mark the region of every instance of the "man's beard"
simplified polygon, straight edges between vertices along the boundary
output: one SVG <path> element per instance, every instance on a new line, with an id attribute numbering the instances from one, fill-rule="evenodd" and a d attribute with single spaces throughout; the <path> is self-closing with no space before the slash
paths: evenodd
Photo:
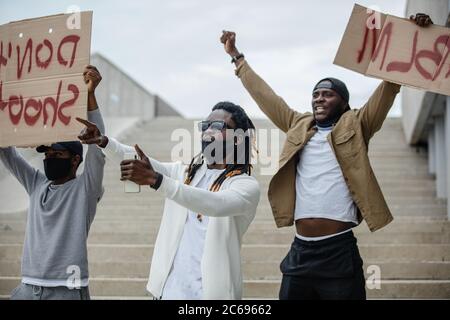
<path id="1" fill-rule="evenodd" d="M 338 121 L 344 112 L 345 112 L 344 107 L 345 106 L 342 105 L 338 106 L 334 109 L 332 114 L 331 114 L 326 118 L 322 120 L 317 120 L 314 113 L 314 108 L 313 106 L 313 111 L 314 117 L 316 124 L 320 127 L 329 127 L 338 122 Z"/>
<path id="2" fill-rule="evenodd" d="M 218 140 L 213 137 L 212 136 L 210 141 L 202 140 L 202 153 L 205 160 L 207 164 L 224 164 L 227 160 L 231 159 L 233 162 L 235 149 L 233 141 L 222 140 Z"/>

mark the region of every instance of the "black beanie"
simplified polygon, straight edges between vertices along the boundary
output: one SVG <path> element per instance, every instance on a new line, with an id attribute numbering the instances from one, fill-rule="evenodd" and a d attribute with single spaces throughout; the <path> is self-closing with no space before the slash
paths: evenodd
<path id="1" fill-rule="evenodd" d="M 322 88 L 334 90 L 336 92 L 342 97 L 344 101 L 348 103 L 349 101 L 349 92 L 345 84 L 345 83 L 338 79 L 330 77 L 322 79 L 314 86 L 313 92 L 317 89 Z M 326 83 L 322 83 L 325 81 L 328 81 L 332 84 Z"/>

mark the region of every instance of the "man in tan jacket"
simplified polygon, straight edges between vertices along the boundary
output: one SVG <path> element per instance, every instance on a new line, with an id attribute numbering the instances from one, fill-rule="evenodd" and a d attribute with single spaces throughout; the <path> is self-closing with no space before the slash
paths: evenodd
<path id="1" fill-rule="evenodd" d="M 330 77 L 320 80 L 312 90 L 312 112 L 300 113 L 289 107 L 253 70 L 235 46 L 236 34 L 225 30 L 220 39 L 236 67 L 236 74 L 259 107 L 287 137 L 280 158 L 278 170 L 270 182 L 268 195 L 277 227 L 296 226 L 296 236 L 289 252 L 282 262 L 280 268 L 283 276 L 279 295 L 280 299 L 366 299 L 363 265 L 352 229 L 364 219 L 372 233 L 390 223 L 393 219 L 370 164 L 367 151 L 370 139 L 381 127 L 400 89 L 400 85 L 383 81 L 362 108 L 351 110 L 349 106 L 349 93 L 343 81 Z M 420 26 L 426 26 L 432 23 L 430 17 L 424 14 L 418 14 L 410 19 Z"/>

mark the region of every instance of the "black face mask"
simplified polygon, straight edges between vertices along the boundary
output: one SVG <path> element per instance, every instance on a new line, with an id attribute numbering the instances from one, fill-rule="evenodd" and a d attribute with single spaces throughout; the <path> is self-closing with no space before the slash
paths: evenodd
<path id="1" fill-rule="evenodd" d="M 49 159 L 44 159 L 44 165 L 45 173 L 48 179 L 52 181 L 60 179 L 67 177 L 70 173 L 71 167 L 71 158 L 47 158 Z"/>

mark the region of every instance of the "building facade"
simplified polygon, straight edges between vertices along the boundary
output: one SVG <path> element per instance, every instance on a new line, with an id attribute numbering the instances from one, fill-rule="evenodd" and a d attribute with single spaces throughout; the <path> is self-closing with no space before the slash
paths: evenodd
<path id="1" fill-rule="evenodd" d="M 160 116 L 181 116 L 178 112 L 163 99 L 157 95 L 151 93 L 104 56 L 98 53 L 94 53 L 91 57 L 91 64 L 96 66 L 102 74 L 102 81 L 96 91 L 97 99 L 102 106 L 102 114 L 106 117 L 135 116 L 141 117 L 145 121 Z"/>
<path id="2" fill-rule="evenodd" d="M 436 197 L 447 202 L 447 219 L 450 219 L 450 207 L 449 203 L 450 195 L 450 97 L 439 94 L 411 88 L 402 87 L 402 118 L 405 135 L 407 142 L 411 145 L 425 146 L 428 150 L 428 163 L 429 173 L 435 177 L 436 185 Z M 429 14 L 435 24 L 444 26 L 448 25 L 449 17 L 450 0 L 435 0 L 431 1 L 417 0 L 408 0 L 406 4 L 405 13 L 406 17 L 418 13 L 424 13 Z"/>

